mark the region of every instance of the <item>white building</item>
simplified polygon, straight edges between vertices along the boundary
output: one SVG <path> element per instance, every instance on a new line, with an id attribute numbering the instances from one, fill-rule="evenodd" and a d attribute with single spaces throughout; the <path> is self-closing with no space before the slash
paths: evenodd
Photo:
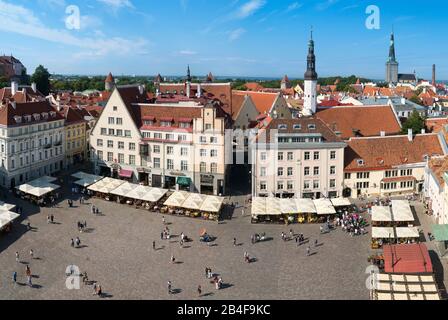
<path id="1" fill-rule="evenodd" d="M 268 196 L 306 198 L 313 198 L 328 197 L 332 198 L 342 196 L 343 184 L 344 149 L 346 144 L 339 138 L 319 119 L 315 117 L 303 117 L 299 119 L 265 119 L 252 148 L 252 192 L 253 196 Z"/>
<path id="2" fill-rule="evenodd" d="M 91 142 L 92 158 L 98 174 L 107 174 L 136 181 L 156 187 L 171 188 L 180 188 L 203 193 L 224 194 L 227 169 L 225 162 L 225 130 L 228 124 L 228 117 L 220 107 L 208 103 L 204 105 L 194 101 L 184 101 L 160 103 L 148 103 L 138 87 L 118 87 L 113 92 L 111 97 L 91 133 Z"/>
<path id="3" fill-rule="evenodd" d="M 0 106 L 0 185 L 4 187 L 11 188 L 44 175 L 49 175 L 60 171 L 63 167 L 64 153 L 63 155 L 64 133 L 64 118 L 59 115 L 48 102 L 43 101 L 20 103 L 12 101 L 8 101 Z"/>
<path id="4" fill-rule="evenodd" d="M 445 205 L 445 192 L 446 186 L 445 179 L 445 174 L 448 170 L 448 157 L 437 157 L 428 161 L 425 172 L 425 179 L 424 190 L 425 202 L 435 222 L 439 224 L 448 224 L 448 209 Z"/>

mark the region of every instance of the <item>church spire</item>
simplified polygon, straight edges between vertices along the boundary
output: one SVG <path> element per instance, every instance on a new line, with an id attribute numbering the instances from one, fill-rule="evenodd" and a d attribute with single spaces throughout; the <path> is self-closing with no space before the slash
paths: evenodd
<path id="1" fill-rule="evenodd" d="M 395 50 L 394 33 L 392 30 L 391 36 L 389 52 L 389 61 L 392 62 L 396 62 Z"/>
<path id="2" fill-rule="evenodd" d="M 316 59 L 314 51 L 314 48 L 313 31 L 311 27 L 311 34 L 310 39 L 308 45 L 307 67 L 307 70 L 304 77 L 305 80 L 317 80 L 318 76 L 316 72 Z"/>
<path id="3" fill-rule="evenodd" d="M 186 77 L 187 82 L 191 82 L 192 80 L 190 70 L 190 68 L 188 64 L 187 71 L 187 79 Z"/>

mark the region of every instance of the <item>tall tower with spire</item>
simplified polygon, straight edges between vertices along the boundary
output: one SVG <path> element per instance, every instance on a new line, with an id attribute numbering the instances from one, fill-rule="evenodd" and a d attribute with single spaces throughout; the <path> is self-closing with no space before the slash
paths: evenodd
<path id="1" fill-rule="evenodd" d="M 314 49 L 313 31 L 311 29 L 311 37 L 308 46 L 307 66 L 307 70 L 304 76 L 304 101 L 303 112 L 302 112 L 304 116 L 310 116 L 316 113 L 317 107 L 317 82 L 318 76 L 316 72 L 316 59 Z"/>
<path id="2" fill-rule="evenodd" d="M 187 68 L 186 86 L 186 95 L 189 99 L 191 95 L 191 84 L 192 80 L 190 70 L 189 64 Z"/>
<path id="3" fill-rule="evenodd" d="M 395 52 L 395 51 L 394 33 L 392 31 L 391 36 L 389 52 L 389 56 L 386 65 L 386 82 L 390 84 L 394 84 L 398 82 L 398 67 L 399 65 L 396 59 Z"/>

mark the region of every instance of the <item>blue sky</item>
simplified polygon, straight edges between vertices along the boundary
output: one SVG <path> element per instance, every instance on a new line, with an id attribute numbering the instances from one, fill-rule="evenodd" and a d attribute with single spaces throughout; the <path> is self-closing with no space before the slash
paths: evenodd
<path id="1" fill-rule="evenodd" d="M 228 76 L 255 76 L 278 77 L 287 74 L 291 77 L 303 77 L 310 26 L 313 25 L 316 48 L 318 73 L 322 76 L 355 74 L 376 79 L 384 78 L 384 65 L 387 57 L 390 33 L 393 25 L 396 36 L 396 50 L 401 72 L 410 73 L 415 70 L 420 77 L 430 78 L 432 63 L 437 64 L 438 79 L 448 79 L 446 30 L 448 9 L 448 0 L 431 0 L 424 2 L 414 0 L 225 0 L 0 0 L 0 53 L 14 54 L 32 71 L 39 64 L 45 65 L 51 72 L 70 74 L 105 74 L 110 71 L 116 75 L 126 74 L 151 75 L 158 73 L 165 75 L 182 75 L 189 63 L 194 75 L 204 75 L 210 71 L 215 75 Z M 366 7 L 372 4 L 380 8 L 380 30 L 370 30 L 365 27 Z M 66 28 L 66 8 L 71 5 L 78 6 L 81 18 L 79 30 Z"/>

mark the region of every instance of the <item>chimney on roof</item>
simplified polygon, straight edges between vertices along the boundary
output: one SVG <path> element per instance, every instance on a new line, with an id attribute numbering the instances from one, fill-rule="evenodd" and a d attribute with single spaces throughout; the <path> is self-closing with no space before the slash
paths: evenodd
<path id="1" fill-rule="evenodd" d="M 16 101 L 12 100 L 11 103 L 11 107 L 12 105 L 13 109 L 16 109 Z"/>
<path id="2" fill-rule="evenodd" d="M 144 93 L 145 87 L 143 85 L 139 85 L 138 87 L 140 95 L 143 95 Z"/>
<path id="3" fill-rule="evenodd" d="M 421 134 L 425 134 L 426 132 L 425 128 L 421 129 Z"/>
<path id="4" fill-rule="evenodd" d="M 413 140 L 413 131 L 412 129 L 408 129 L 408 139 L 411 143 Z"/>
<path id="5" fill-rule="evenodd" d="M 385 137 L 386 136 L 386 132 L 384 131 L 380 131 L 380 135 L 381 137 Z"/>
<path id="6" fill-rule="evenodd" d="M 14 95 L 18 92 L 19 85 L 18 82 L 14 81 L 12 81 L 11 84 L 11 94 Z"/>
<path id="7" fill-rule="evenodd" d="M 37 86 L 35 82 L 34 81 L 31 85 L 31 87 L 34 93 L 37 93 Z"/>

